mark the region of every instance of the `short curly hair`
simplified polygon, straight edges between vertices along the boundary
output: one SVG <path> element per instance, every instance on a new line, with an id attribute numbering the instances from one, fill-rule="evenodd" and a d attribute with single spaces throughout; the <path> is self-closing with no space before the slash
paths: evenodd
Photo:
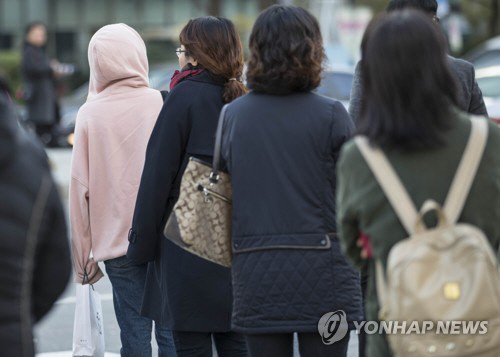
<path id="1" fill-rule="evenodd" d="M 309 12 L 300 7 L 291 6 L 273 5 L 262 12 L 257 19 L 253 27 L 249 42 L 250 56 L 248 63 L 247 78 L 248 87 L 254 91 L 271 94 L 284 95 L 296 92 L 304 92 L 312 90 L 319 86 L 325 58 L 325 53 L 322 42 L 322 38 L 318 22 Z"/>

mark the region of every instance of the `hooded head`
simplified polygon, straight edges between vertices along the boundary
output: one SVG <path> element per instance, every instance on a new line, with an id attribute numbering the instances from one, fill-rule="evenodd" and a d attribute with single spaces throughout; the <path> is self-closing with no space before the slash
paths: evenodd
<path id="1" fill-rule="evenodd" d="M 111 86 L 115 85 L 135 88 L 149 86 L 148 73 L 148 64 L 146 48 L 144 42 L 140 36 L 135 30 L 128 26 L 122 23 L 107 25 L 98 30 L 91 39 L 89 44 L 88 53 L 90 72 L 89 97 L 99 93 Z"/>

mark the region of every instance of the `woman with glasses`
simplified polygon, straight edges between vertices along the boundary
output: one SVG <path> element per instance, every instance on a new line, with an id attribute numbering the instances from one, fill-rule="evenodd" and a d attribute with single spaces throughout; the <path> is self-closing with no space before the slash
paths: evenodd
<path id="1" fill-rule="evenodd" d="M 209 162 L 212 161 L 215 133 L 222 106 L 245 93 L 245 88 L 240 81 L 243 69 L 243 58 L 242 45 L 233 25 L 228 19 L 217 17 L 201 17 L 188 22 L 179 35 L 181 47 L 176 50 L 181 70 L 175 73 L 170 84 L 171 91 L 163 106 L 149 142 L 131 229 L 129 235 L 129 246 L 127 256 L 138 263 L 150 262 L 143 303 L 142 313 L 173 330 L 175 343 L 178 356 L 212 356 L 212 338 L 220 357 L 231 356 L 246 356 L 246 346 L 242 336 L 231 331 L 232 292 L 230 269 L 212 263 L 187 252 L 164 238 L 162 232 L 167 219 L 179 195 L 180 181 L 190 156 Z"/>

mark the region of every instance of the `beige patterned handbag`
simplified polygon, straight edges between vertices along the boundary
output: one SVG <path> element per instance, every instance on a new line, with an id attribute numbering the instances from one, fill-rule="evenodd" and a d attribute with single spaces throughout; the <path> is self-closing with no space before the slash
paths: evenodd
<path id="1" fill-rule="evenodd" d="M 182 248 L 205 259 L 224 266 L 229 267 L 232 259 L 231 240 L 231 214 L 232 208 L 231 203 L 232 195 L 231 182 L 228 174 L 219 171 L 222 134 L 224 116 L 227 105 L 221 109 L 216 135 L 213 161 L 212 166 L 191 156 L 182 177 L 179 197 L 168 219 L 163 232 L 165 237 Z"/>

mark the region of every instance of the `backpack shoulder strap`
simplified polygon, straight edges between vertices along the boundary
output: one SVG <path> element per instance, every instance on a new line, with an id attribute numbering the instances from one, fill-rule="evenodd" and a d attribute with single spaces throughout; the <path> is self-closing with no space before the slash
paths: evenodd
<path id="1" fill-rule="evenodd" d="M 396 173 L 385 155 L 379 148 L 371 147 L 368 142 L 367 138 L 363 136 L 356 136 L 354 140 L 364 158 L 374 175 L 401 222 L 409 235 L 414 234 L 418 216 L 418 213 L 414 204 Z"/>
<path id="2" fill-rule="evenodd" d="M 444 206 L 444 210 L 449 224 L 455 224 L 458 220 L 463 208 L 473 182 L 485 148 L 488 135 L 488 122 L 486 118 L 480 117 L 471 117 L 471 132 L 463 155 L 449 191 Z"/>

